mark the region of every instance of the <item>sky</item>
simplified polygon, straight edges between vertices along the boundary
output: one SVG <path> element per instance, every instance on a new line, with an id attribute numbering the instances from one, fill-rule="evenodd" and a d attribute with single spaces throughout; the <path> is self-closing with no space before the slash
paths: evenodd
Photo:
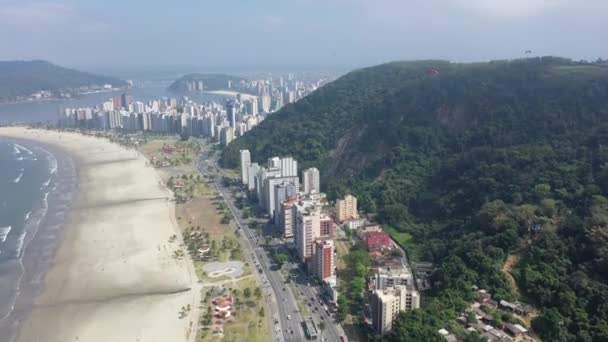
<path id="1" fill-rule="evenodd" d="M 589 60 L 608 57 L 608 0 L 223 0 L 219 1 L 203 0 L 0 0 L 0 60 L 45 59 L 64 66 L 87 68 L 158 68 L 189 67 L 216 69 L 244 68 L 264 70 L 271 68 L 347 68 L 367 66 L 395 60 L 440 59 L 464 62 L 523 57 L 526 50 L 532 50 L 533 55 L 550 55 Z"/>

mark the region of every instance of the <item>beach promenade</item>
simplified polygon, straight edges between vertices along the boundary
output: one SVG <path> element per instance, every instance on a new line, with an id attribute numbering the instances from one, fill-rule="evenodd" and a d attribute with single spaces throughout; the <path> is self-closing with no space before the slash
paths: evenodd
<path id="1" fill-rule="evenodd" d="M 91 342 L 120 341 L 193 341 L 197 324 L 197 310 L 189 310 L 180 318 L 181 307 L 198 307 L 200 300 L 200 288 L 190 260 L 186 257 L 175 257 L 174 252 L 179 249 L 180 235 L 174 219 L 174 204 L 167 199 L 172 196 L 161 183 L 156 172 L 137 151 L 126 149 L 102 139 L 77 134 L 19 128 L 0 128 L 0 135 L 22 138 L 54 146 L 64 150 L 75 160 L 78 176 L 78 190 L 62 231 L 62 240 L 54 257 L 53 265 L 46 275 L 42 294 L 35 300 L 33 309 L 21 332 L 19 341 L 30 342 L 40 341 L 51 342 L 82 341 Z M 168 242 L 172 235 L 179 236 L 176 242 Z"/>

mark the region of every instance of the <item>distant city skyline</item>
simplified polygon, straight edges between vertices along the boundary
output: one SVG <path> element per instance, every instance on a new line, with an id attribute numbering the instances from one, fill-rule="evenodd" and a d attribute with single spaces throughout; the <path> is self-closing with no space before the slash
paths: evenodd
<path id="1" fill-rule="evenodd" d="M 31 59 L 44 59 L 61 65 L 88 70 L 123 68 L 175 68 L 209 70 L 268 70 L 286 68 L 348 69 L 397 60 L 428 59 L 442 59 L 465 62 L 524 57 L 526 50 L 532 50 L 532 55 L 554 55 L 576 59 L 608 58 L 608 33 L 604 28 L 604 20 L 608 15 L 608 2 L 601 0 L 576 1 L 570 0 L 413 0 L 409 1 L 391 0 L 297 0 L 289 1 L 267 0 L 251 2 L 231 0 L 219 2 L 183 1 L 166 2 L 101 0 L 82 1 L 70 0 L 0 0 L 0 39 L 3 43 L 0 60 Z"/>

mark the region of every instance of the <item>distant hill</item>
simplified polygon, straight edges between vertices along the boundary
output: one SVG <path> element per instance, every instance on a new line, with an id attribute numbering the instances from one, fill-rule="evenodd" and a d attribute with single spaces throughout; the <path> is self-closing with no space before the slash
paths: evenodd
<path id="1" fill-rule="evenodd" d="M 123 87 L 127 85 L 126 82 L 115 78 L 97 75 L 66 68 L 55 65 L 45 61 L 35 60 L 33 61 L 0 61 L 0 101 L 9 101 L 14 100 L 20 97 L 26 97 L 34 93 L 41 91 L 48 91 L 53 93 L 66 92 L 72 92 L 76 89 L 82 87 L 102 87 L 106 84 L 110 84 L 114 87 Z"/>
<path id="2" fill-rule="evenodd" d="M 300 161 L 302 167 L 320 166 L 324 188 L 332 198 L 352 191 L 358 196 L 361 209 L 372 214 L 405 246 L 413 259 L 432 261 L 437 267 L 431 278 L 434 288 L 427 296 L 425 309 L 411 314 L 403 314 L 397 323 L 396 341 L 441 341 L 437 329 L 458 326 L 453 321 L 458 313 L 470 306 L 473 285 L 489 290 L 496 299 L 523 300 L 541 309 L 531 325 L 545 341 L 608 341 L 608 66 L 550 57 L 463 64 L 438 61 L 395 62 L 354 71 L 325 86 L 294 104 L 288 105 L 230 144 L 222 153 L 223 166 L 238 167 L 239 149 L 249 149 L 254 161 L 262 163 L 272 155 L 291 155 Z M 501 321 L 518 322 L 512 316 L 501 315 Z"/>
<path id="3" fill-rule="evenodd" d="M 192 73 L 183 76 L 171 84 L 168 89 L 169 91 L 177 93 L 186 93 L 195 90 L 190 89 L 188 84 L 194 84 L 192 83 L 202 81 L 203 83 L 204 91 L 226 90 L 229 89 L 228 84 L 230 81 L 232 89 L 237 88 L 239 84 L 245 78 L 230 75 L 215 73 L 206 74 Z"/>

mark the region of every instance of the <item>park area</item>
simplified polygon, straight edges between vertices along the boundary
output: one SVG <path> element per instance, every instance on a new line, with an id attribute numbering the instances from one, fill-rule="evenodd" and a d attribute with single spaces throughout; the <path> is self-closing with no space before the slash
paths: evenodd
<path id="1" fill-rule="evenodd" d="M 198 140 L 190 140 L 186 142 L 166 137 L 149 139 L 138 147 L 157 170 L 166 186 L 172 191 L 175 204 L 175 216 L 183 238 L 183 248 L 174 256 L 181 259 L 187 253 L 191 256 L 198 278 L 202 285 L 199 325 L 196 341 L 249 341 L 254 342 L 269 341 L 269 326 L 265 317 L 265 299 L 243 251 L 238 232 L 231 223 L 231 215 L 221 196 L 214 190 L 211 180 L 202 176 L 195 167 L 200 149 Z M 173 236 L 168 239 L 177 244 L 178 238 Z"/>

